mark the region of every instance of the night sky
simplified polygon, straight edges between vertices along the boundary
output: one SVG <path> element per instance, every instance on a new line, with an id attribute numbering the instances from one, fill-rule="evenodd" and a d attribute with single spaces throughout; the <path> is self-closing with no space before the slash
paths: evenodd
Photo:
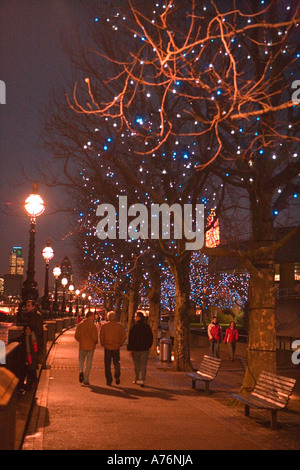
<path id="1" fill-rule="evenodd" d="M 0 105 L 0 170 L 1 174 L 0 197 L 0 247 L 0 276 L 9 272 L 9 254 L 14 246 L 22 246 L 26 269 L 29 240 L 29 218 L 24 211 L 24 202 L 31 191 L 31 182 L 24 178 L 22 170 L 23 166 L 29 178 L 35 179 L 36 173 L 35 164 L 40 161 L 46 164 L 48 156 L 41 147 L 39 137 L 42 123 L 41 113 L 50 94 L 56 84 L 64 80 L 68 73 L 68 60 L 61 47 L 61 35 L 72 35 L 74 28 L 86 25 L 87 17 L 81 6 L 85 1 L 77 0 L 0 0 L 0 79 L 6 83 L 6 105 Z M 67 215 L 55 212 L 61 193 L 40 185 L 39 192 L 46 204 L 46 209 L 43 215 L 37 219 L 36 248 L 36 279 L 38 283 L 39 295 L 43 295 L 44 271 L 44 261 L 41 255 L 41 251 L 49 237 L 56 255 L 50 263 L 50 273 L 57 262 L 61 262 L 64 256 L 68 256 L 74 265 L 71 237 L 63 240 L 68 231 Z"/>

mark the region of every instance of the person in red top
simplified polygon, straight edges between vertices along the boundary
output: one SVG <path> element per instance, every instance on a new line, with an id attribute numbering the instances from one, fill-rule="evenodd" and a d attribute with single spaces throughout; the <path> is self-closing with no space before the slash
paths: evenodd
<path id="1" fill-rule="evenodd" d="M 209 326 L 207 331 L 210 343 L 210 353 L 212 357 L 215 357 L 219 358 L 219 346 L 222 341 L 223 334 L 222 332 L 222 328 L 220 325 L 216 316 L 214 316 Z"/>
<path id="2" fill-rule="evenodd" d="M 229 345 L 228 346 L 229 354 L 231 362 L 232 361 L 234 361 L 234 357 L 236 348 L 236 343 L 238 339 L 238 331 L 236 327 L 235 321 L 231 321 L 230 324 L 229 328 L 226 329 L 224 343 Z"/>

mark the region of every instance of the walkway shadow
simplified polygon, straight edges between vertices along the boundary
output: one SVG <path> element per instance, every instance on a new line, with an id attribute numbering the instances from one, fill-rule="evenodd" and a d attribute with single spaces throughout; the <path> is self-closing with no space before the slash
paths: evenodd
<path id="1" fill-rule="evenodd" d="M 38 405 L 35 403 L 33 408 L 30 422 L 26 432 L 27 437 L 28 436 L 34 436 L 36 433 L 38 428 L 44 428 L 50 425 L 50 421 L 49 412 L 48 408 L 43 406 Z"/>
<path id="2" fill-rule="evenodd" d="M 113 387 L 108 388 L 90 385 L 91 386 L 85 387 L 90 389 L 91 391 L 92 392 L 97 394 L 104 395 L 113 396 L 126 399 L 137 399 L 137 397 L 131 396 L 130 393 L 127 393 L 126 389 L 125 389 L 118 387 L 118 389 L 117 389 Z"/>
<path id="3" fill-rule="evenodd" d="M 117 388 L 113 386 L 108 388 L 90 385 L 88 388 L 94 393 L 104 395 L 113 396 L 125 399 L 136 400 L 144 397 L 159 398 L 163 400 L 176 400 L 176 391 L 171 393 L 165 389 L 153 387 L 134 388 L 128 387 L 119 387 Z"/>

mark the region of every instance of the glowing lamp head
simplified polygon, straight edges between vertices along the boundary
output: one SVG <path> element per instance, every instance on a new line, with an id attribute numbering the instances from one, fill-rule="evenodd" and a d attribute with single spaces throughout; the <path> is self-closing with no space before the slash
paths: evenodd
<path id="1" fill-rule="evenodd" d="M 53 270 L 53 274 L 55 278 L 58 278 L 61 274 L 61 268 L 58 266 L 56 266 Z"/>
<path id="2" fill-rule="evenodd" d="M 54 256 L 54 252 L 51 246 L 50 247 L 50 242 L 47 242 L 47 246 L 42 250 L 42 255 L 46 262 L 47 264 Z"/>
<path id="3" fill-rule="evenodd" d="M 25 203 L 25 209 L 28 215 L 29 215 L 33 218 L 34 218 L 40 215 L 44 212 L 45 207 L 44 202 L 40 195 L 38 194 L 37 193 L 37 184 L 33 185 L 33 191 L 26 200 Z"/>
<path id="4" fill-rule="evenodd" d="M 77 289 L 75 292 L 77 296 L 79 295 L 80 291 Z"/>
<path id="5" fill-rule="evenodd" d="M 74 291 L 74 287 L 75 286 L 71 285 L 70 284 L 69 289 L 72 293 Z"/>
<path id="6" fill-rule="evenodd" d="M 63 279 L 62 277 L 61 283 L 64 288 L 65 288 L 68 283 L 68 279 L 64 277 Z"/>

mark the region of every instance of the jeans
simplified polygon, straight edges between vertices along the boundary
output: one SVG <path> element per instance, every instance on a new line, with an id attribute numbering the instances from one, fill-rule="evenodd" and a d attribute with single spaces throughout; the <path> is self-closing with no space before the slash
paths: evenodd
<path id="1" fill-rule="evenodd" d="M 78 363 L 80 373 L 83 372 L 85 360 L 86 360 L 86 366 L 84 374 L 84 383 L 88 383 L 89 381 L 89 376 L 92 364 L 93 357 L 94 353 L 94 350 L 83 350 L 79 349 L 79 365 Z"/>
<path id="2" fill-rule="evenodd" d="M 210 353 L 212 357 L 220 358 L 219 357 L 219 341 L 210 341 Z"/>
<path id="3" fill-rule="evenodd" d="M 120 350 L 109 350 L 105 348 L 104 352 L 105 374 L 106 379 L 107 383 L 111 384 L 112 383 L 111 362 L 112 361 L 113 361 L 114 369 L 115 371 L 114 376 L 116 379 L 120 378 Z"/>
<path id="4" fill-rule="evenodd" d="M 236 348 L 236 343 L 234 342 L 229 342 L 227 343 L 229 352 L 230 360 L 233 361 L 234 359 L 235 352 Z"/>
<path id="5" fill-rule="evenodd" d="M 147 361 L 149 353 L 149 349 L 145 351 L 132 351 L 132 356 L 134 364 L 135 374 L 135 380 L 138 381 L 145 381 L 146 373 Z"/>

